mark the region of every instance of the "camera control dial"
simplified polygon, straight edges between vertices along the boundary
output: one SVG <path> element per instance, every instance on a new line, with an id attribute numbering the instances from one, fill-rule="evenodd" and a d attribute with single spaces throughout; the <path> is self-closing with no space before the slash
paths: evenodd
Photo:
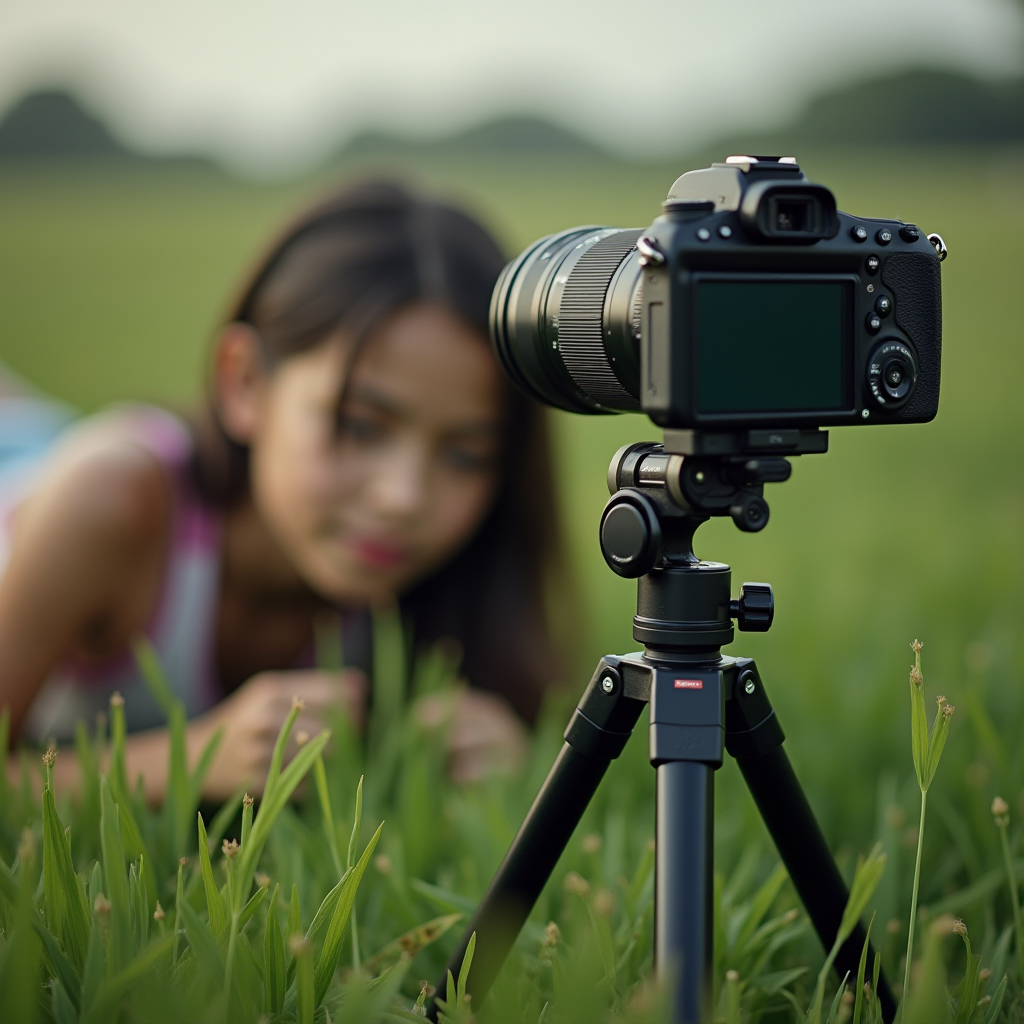
<path id="1" fill-rule="evenodd" d="M 868 388 L 875 402 L 882 408 L 893 410 L 905 404 L 913 390 L 917 375 L 916 361 L 909 347 L 901 341 L 889 339 L 882 342 L 873 352 L 869 361 L 867 379 Z"/>

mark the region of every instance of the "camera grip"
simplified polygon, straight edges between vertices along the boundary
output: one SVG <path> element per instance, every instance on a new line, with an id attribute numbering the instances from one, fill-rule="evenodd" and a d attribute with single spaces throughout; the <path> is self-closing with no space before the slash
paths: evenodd
<path id="1" fill-rule="evenodd" d="M 917 351 L 918 372 L 915 392 L 907 404 L 898 414 L 898 418 L 916 421 L 932 418 L 938 410 L 941 352 L 941 284 L 938 258 L 930 254 L 911 252 L 894 252 L 883 262 L 882 281 L 895 295 L 894 315 L 897 326 L 910 337 Z"/>

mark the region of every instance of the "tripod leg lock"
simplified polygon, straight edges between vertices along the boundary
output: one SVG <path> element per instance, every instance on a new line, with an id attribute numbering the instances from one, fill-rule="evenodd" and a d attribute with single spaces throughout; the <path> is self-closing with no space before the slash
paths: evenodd
<path id="1" fill-rule="evenodd" d="M 565 741 L 579 752 L 598 759 L 611 760 L 618 757 L 628 740 L 645 701 L 627 695 L 619 665 L 619 659 L 613 656 L 602 658 L 564 734 Z"/>
<path id="2" fill-rule="evenodd" d="M 785 737 L 752 659 L 736 659 L 729 674 L 731 678 L 730 696 L 726 703 L 726 724 L 725 743 L 728 753 L 737 760 L 761 757 L 781 747 Z"/>

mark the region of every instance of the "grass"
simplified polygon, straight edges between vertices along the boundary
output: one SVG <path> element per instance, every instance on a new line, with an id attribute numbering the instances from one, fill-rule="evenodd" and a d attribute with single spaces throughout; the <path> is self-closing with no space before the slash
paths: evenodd
<path id="1" fill-rule="evenodd" d="M 192 775 L 170 772 L 176 796 L 154 811 L 124 776 L 123 701 L 111 700 L 109 741 L 104 720 L 76 745 L 86 796 L 74 803 L 54 790 L 52 766 L 59 752 L 51 748 L 33 766 L 26 751 L 20 786 L 0 781 L 0 1007 L 20 1024 L 106 1021 L 378 1022 L 420 1019 L 439 969 L 559 744 L 558 723 L 552 713 L 534 740 L 534 757 L 523 775 L 460 789 L 445 780 L 445 725 L 426 725 L 415 709 L 419 698 L 458 690 L 455 668 L 442 649 L 420 657 L 408 685 L 409 697 L 392 705 L 386 729 L 372 730 L 364 744 L 341 717 L 285 758 L 298 707 L 294 707 L 281 728 L 259 806 L 242 796 L 179 837 L 178 819 L 195 816 L 206 756 Z M 664 995 L 651 978 L 653 875 L 649 771 L 635 752 L 615 766 L 524 931 L 491 997 L 476 1008 L 464 989 L 470 960 L 440 994 L 443 1024 L 600 1021 L 651 1024 L 667 1020 Z M 865 945 L 857 981 L 830 977 L 836 951 L 868 909 L 877 921 L 888 860 L 899 862 L 899 840 L 858 859 L 843 923 L 824 962 L 786 876 L 764 845 L 748 846 L 737 865 L 715 876 L 714 1021 L 719 1022 L 804 1021 L 814 1024 L 874 1024 L 882 1019 L 874 994 L 881 965 L 893 977 L 899 951 L 884 938 L 870 965 Z M 977 953 L 963 923 L 938 906 L 920 918 L 928 927 L 924 954 L 912 976 L 902 1024 L 1018 1020 L 1024 1007 L 1016 882 L 1019 832 L 1009 833 L 1009 809 L 1003 804 L 978 841 L 980 874 L 960 863 L 945 903 L 980 923 Z M 166 711 L 174 750 L 183 742 L 184 719 L 144 641 L 136 649 L 151 689 Z M 930 736 L 915 730 L 911 747 L 931 786 L 951 723 L 942 703 Z M 375 626 L 377 648 L 391 652 L 389 669 L 406 689 L 401 626 L 382 616 Z M 911 677 L 914 708 L 922 695 L 920 659 Z M 967 954 L 961 960 L 943 939 L 963 935 Z M 292 799 L 311 772 L 315 783 L 298 802 Z M 1008 879 L 1013 915 L 999 897 Z M 947 966 L 962 980 L 948 984 Z"/>
<path id="2" fill-rule="evenodd" d="M 1024 612 L 1024 405 L 1017 396 L 1024 369 L 1019 243 L 1024 211 L 1016 183 L 1016 150 L 873 151 L 870 155 L 835 150 L 800 155 L 811 176 L 835 188 L 841 209 L 877 215 L 899 215 L 943 234 L 951 253 L 943 268 L 945 343 L 941 412 L 933 425 L 832 432 L 830 455 L 797 460 L 792 481 L 768 490 L 773 519 L 762 535 L 741 535 L 727 522 L 707 524 L 697 535 L 698 553 L 732 563 L 737 579 L 771 580 L 779 609 L 770 634 L 741 636 L 733 648 L 756 657 L 788 737 L 787 748 L 845 871 L 852 878 L 857 853 L 882 841 L 888 864 L 868 907 L 888 976 L 902 979 L 921 795 L 907 746 L 911 720 L 903 686 L 907 637 L 928 638 L 929 665 L 959 710 L 928 803 L 928 829 L 921 852 L 919 907 L 933 922 L 949 912 L 963 919 L 993 989 L 1008 971 L 1000 1020 L 1023 1017 L 1014 915 L 1024 864 L 1019 844 L 1024 774 L 1021 629 Z M 283 186 L 242 184 L 196 172 L 7 167 L 0 176 L 0 356 L 42 386 L 86 409 L 129 396 L 181 403 L 197 395 L 206 342 L 237 276 L 282 215 L 326 180 Z M 524 780 L 465 792 L 427 783 L 442 776 L 437 745 L 418 739 L 410 752 L 377 740 L 373 762 L 336 766 L 327 773 L 336 831 L 353 819 L 356 781 L 365 769 L 365 820 L 388 820 L 364 882 L 356 906 L 360 952 L 368 961 L 397 936 L 433 918 L 462 912 L 480 895 L 553 754 L 565 713 L 552 711 Z M 553 884 L 527 935 L 501 1001 L 539 1016 L 533 995 L 576 983 L 607 1006 L 591 914 L 613 893 L 613 950 L 627 956 L 624 978 L 640 978 L 647 954 L 639 896 L 653 822 L 653 783 L 640 736 L 609 774 L 587 823 L 559 868 L 587 880 L 590 902 Z M 780 923 L 797 906 L 784 880 L 758 925 L 743 926 L 773 877 L 774 855 L 733 764 L 717 778 L 718 976 L 724 1015 L 736 996 L 747 1020 L 791 1005 L 778 992 L 793 991 L 806 1009 L 822 954 L 800 918 Z M 405 172 L 463 199 L 495 225 L 510 251 L 540 234 L 576 223 L 645 224 L 680 167 L 557 164 L 421 166 Z M 657 436 L 644 418 L 555 417 L 567 543 L 583 596 L 571 692 L 577 695 L 600 653 L 629 650 L 634 587 L 608 573 L 595 545 L 607 460 L 622 442 Z M 294 883 L 303 924 L 339 878 L 315 801 L 313 808 L 283 807 L 263 853 L 282 888 L 275 905 L 283 923 Z M 163 907 L 173 906 L 177 875 L 172 843 L 195 842 L 188 785 L 179 785 L 174 822 L 138 824 L 166 854 L 159 871 Z M 100 860 L 98 788 L 73 810 L 54 794 L 62 822 L 72 825 L 75 870 Z M 25 822 L 40 830 L 40 793 L 14 788 L 0 818 L 0 854 L 12 864 Z M 967 954 L 919 923 L 924 970 L 962 977 Z M 745 942 L 770 922 L 785 939 L 762 965 Z M 443 962 L 443 937 L 406 979 L 407 996 Z M 989 807 L 997 796 L 1009 806 L 1006 826 L 995 824 Z M 775 990 L 752 979 L 802 970 Z M 191 862 L 182 884 L 204 913 Z M 82 735 L 77 756 L 97 758 L 97 739 Z M 338 835 L 338 856 L 346 866 L 349 835 Z M 556 919 L 562 938 L 551 943 L 547 921 Z M 397 734 L 382 722 L 377 738 Z"/>

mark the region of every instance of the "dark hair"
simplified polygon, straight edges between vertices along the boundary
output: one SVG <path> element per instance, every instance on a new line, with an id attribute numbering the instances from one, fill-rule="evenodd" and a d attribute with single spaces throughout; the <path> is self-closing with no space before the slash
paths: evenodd
<path id="1" fill-rule="evenodd" d="M 391 182 L 372 181 L 344 189 L 299 217 L 261 261 L 226 320 L 251 325 L 261 340 L 261 356 L 269 368 L 322 342 L 342 327 L 360 344 L 377 326 L 404 306 L 423 301 L 443 303 L 486 338 L 490 293 L 505 260 L 495 242 L 479 224 L 453 207 L 420 198 Z M 535 717 L 544 688 L 552 682 L 554 655 L 545 616 L 546 582 L 555 571 L 560 549 L 547 424 L 544 409 L 506 384 L 506 418 L 500 483 L 492 508 L 464 548 L 447 564 L 399 598 L 417 650 L 445 637 L 455 639 L 463 651 L 463 671 L 473 685 L 503 694 L 527 721 Z M 216 506 L 229 508 L 249 492 L 248 449 L 229 438 L 221 425 L 212 396 L 204 419 L 198 426 L 195 471 L 201 496 Z"/>

